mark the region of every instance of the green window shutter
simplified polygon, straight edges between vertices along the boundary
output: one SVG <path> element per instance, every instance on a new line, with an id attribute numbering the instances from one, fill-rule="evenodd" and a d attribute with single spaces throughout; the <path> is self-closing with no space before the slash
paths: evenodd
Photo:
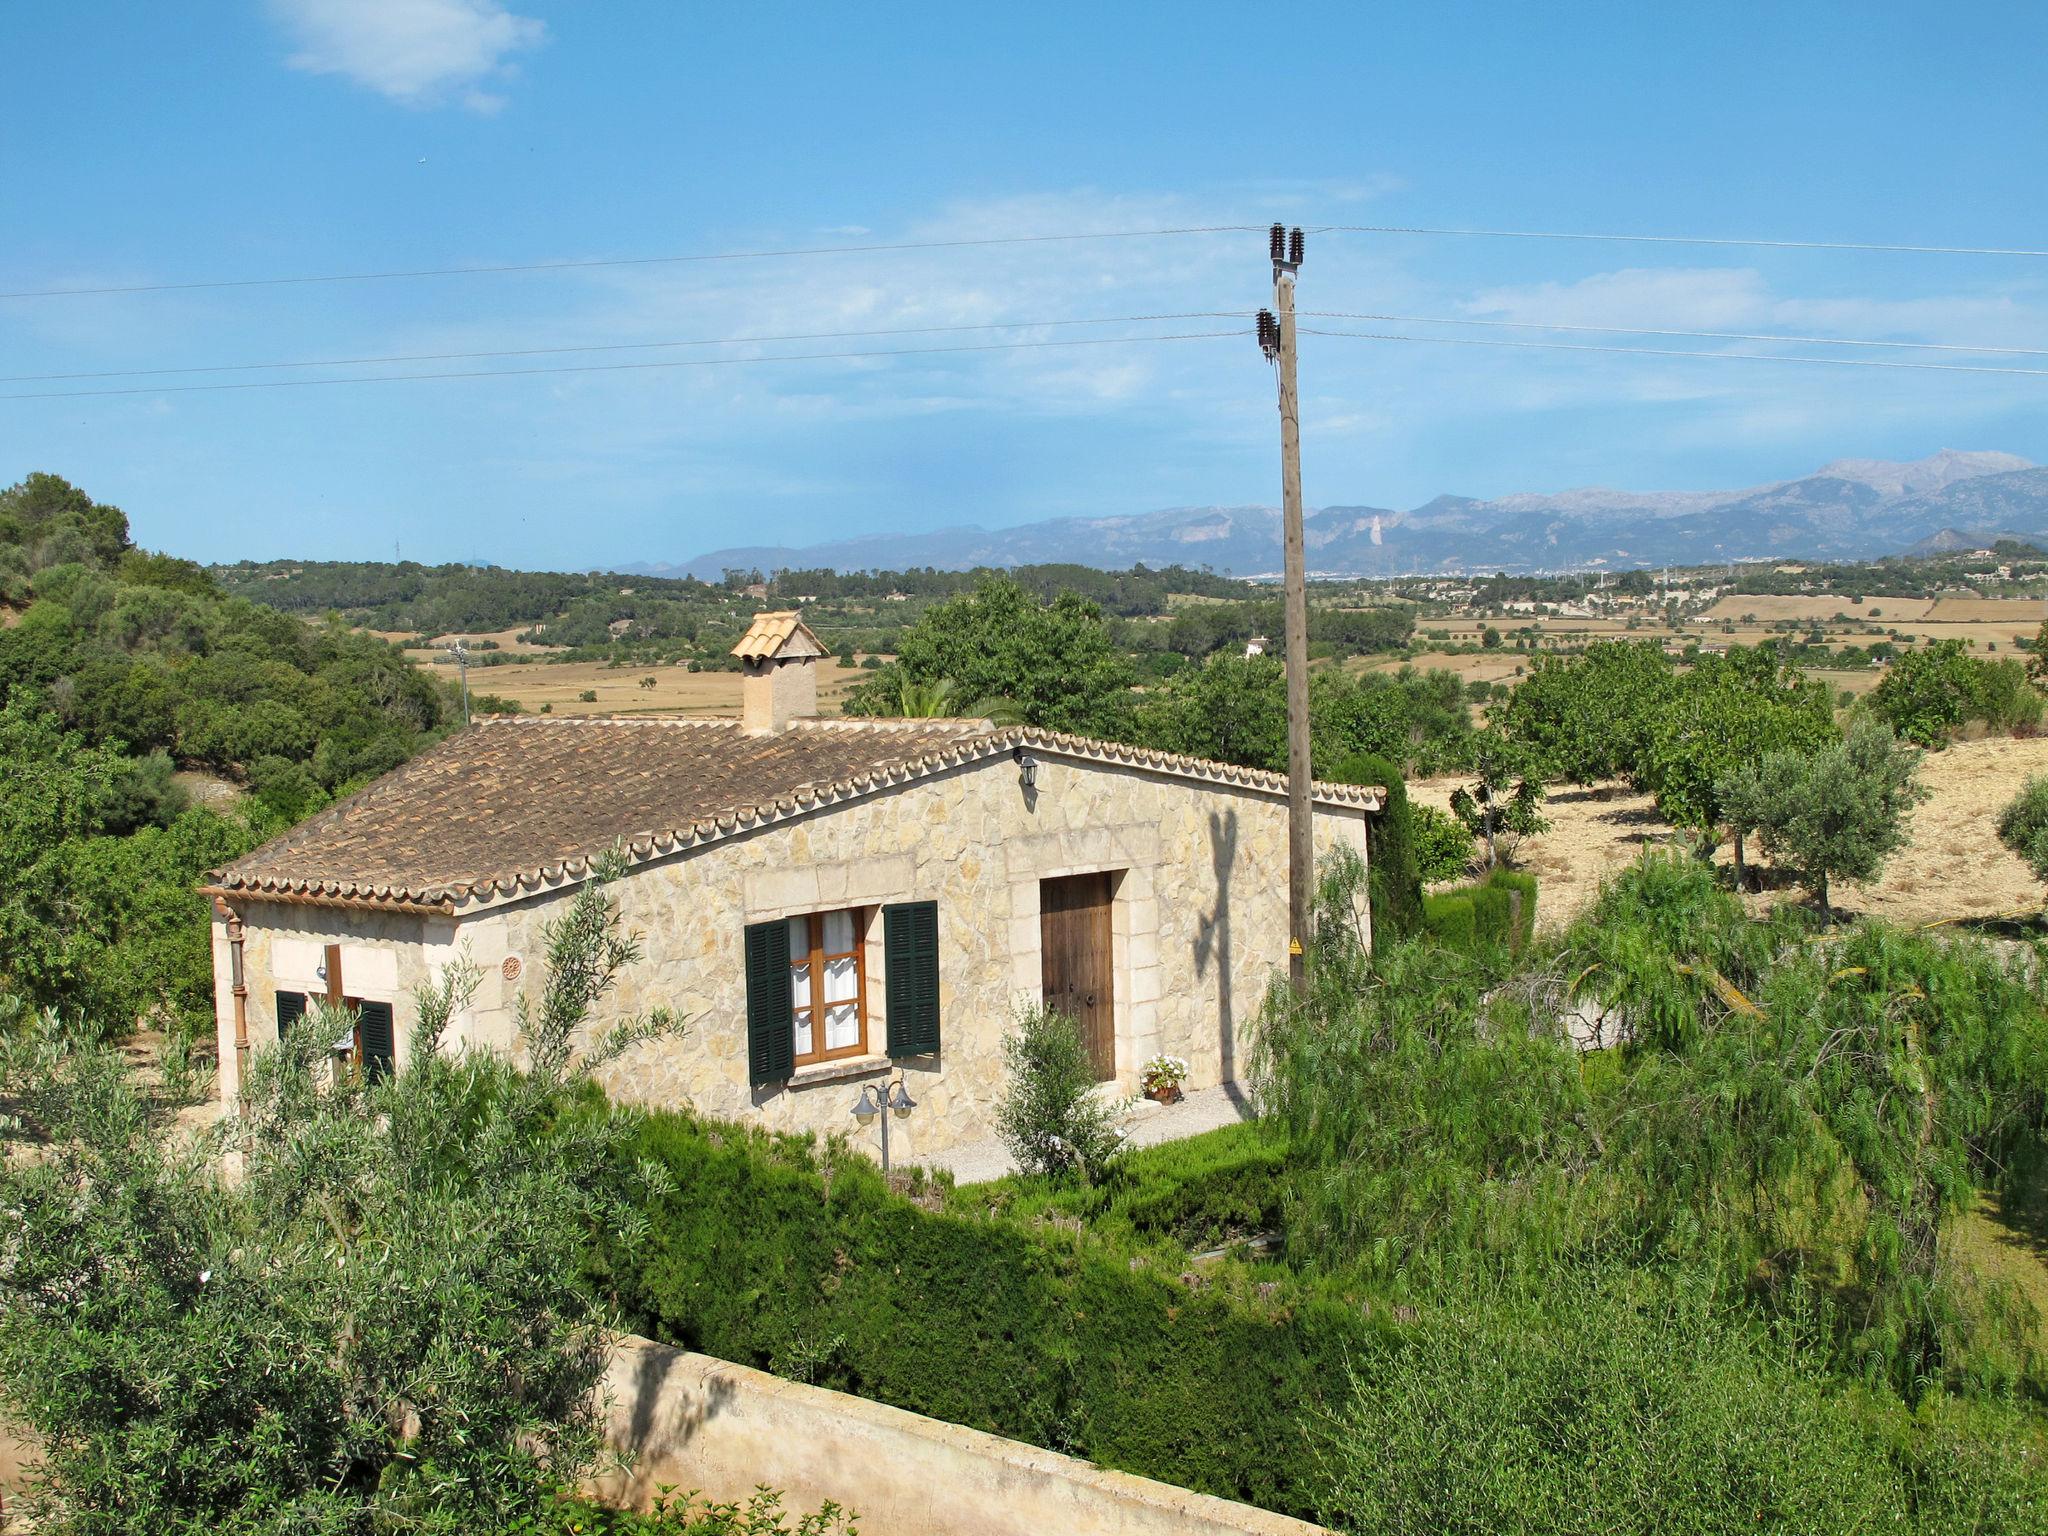
<path id="1" fill-rule="evenodd" d="M 278 1039 L 283 1040 L 293 1025 L 303 1018 L 307 1010 L 307 997 L 304 993 L 278 991 L 275 1002 Z"/>
<path id="2" fill-rule="evenodd" d="M 744 937 L 747 1001 L 749 1081 L 755 1087 L 787 1081 L 793 1070 L 794 1037 L 793 996 L 787 920 L 747 925 Z"/>
<path id="3" fill-rule="evenodd" d="M 885 959 L 887 1052 L 893 1058 L 938 1054 L 941 1045 L 939 997 L 937 907 L 935 901 L 889 905 L 883 910 Z"/>
<path id="4" fill-rule="evenodd" d="M 364 1001 L 358 1008 L 363 1070 L 366 1081 L 374 1081 L 390 1075 L 395 1065 L 395 1050 L 393 1026 L 393 1007 L 392 1003 Z"/>

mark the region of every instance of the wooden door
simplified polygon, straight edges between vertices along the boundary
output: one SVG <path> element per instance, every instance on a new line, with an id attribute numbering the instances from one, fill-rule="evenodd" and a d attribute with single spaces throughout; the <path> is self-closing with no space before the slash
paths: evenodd
<path id="1" fill-rule="evenodd" d="M 1100 872 L 1041 881 L 1041 922 L 1043 999 L 1045 1006 L 1075 1018 L 1080 1023 L 1099 1082 L 1116 1077 L 1111 920 L 1111 876 Z"/>

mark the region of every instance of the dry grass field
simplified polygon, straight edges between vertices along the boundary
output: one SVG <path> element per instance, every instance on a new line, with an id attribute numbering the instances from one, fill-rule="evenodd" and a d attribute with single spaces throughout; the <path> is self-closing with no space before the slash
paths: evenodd
<path id="1" fill-rule="evenodd" d="M 512 699 L 528 712 L 537 713 L 546 705 L 551 715 L 666 715 L 737 716 L 740 711 L 740 675 L 735 672 L 692 672 L 676 664 L 614 668 L 603 662 L 551 663 L 537 662 L 470 667 L 471 691 Z M 844 668 L 828 660 L 819 671 L 820 713 L 837 714 L 845 694 L 868 673 L 856 668 Z M 439 676 L 453 681 L 457 670 L 444 654 L 415 653 L 412 658 Z M 580 698 L 586 690 L 596 695 L 594 702 Z"/>
<path id="2" fill-rule="evenodd" d="M 1700 616 L 1705 622 L 1739 621 L 1751 616 L 1764 623 L 1788 620 L 1803 622 L 1845 619 L 1855 623 L 1867 622 L 1871 608 L 1879 609 L 1881 622 L 1894 623 L 1925 618 L 1935 605 L 1931 599 L 1869 598 L 1861 605 L 1852 604 L 1846 596 L 1758 595 L 1733 594 L 1721 598 Z"/>
<path id="3" fill-rule="evenodd" d="M 1869 886 L 1844 886 L 1831 894 L 1839 910 L 1913 924 L 2040 911 L 2045 891 L 2020 859 L 1997 842 L 1995 816 L 2030 776 L 2048 774 L 2048 738 L 2020 739 L 2000 737 L 1964 742 L 1925 757 L 1921 774 L 1932 795 L 1913 814 L 1910 845 Z M 1560 786 L 1544 805 L 1552 830 L 1524 844 L 1519 861 L 1540 878 L 1539 926 L 1548 932 L 1563 927 L 1591 900 L 1602 880 L 1648 847 L 1666 844 L 1673 830 L 1657 813 L 1650 797 L 1617 784 L 1581 788 Z M 1445 809 L 1459 779 L 1413 780 L 1410 795 Z M 1797 899 L 1795 887 L 1769 892 L 1762 900 Z"/>

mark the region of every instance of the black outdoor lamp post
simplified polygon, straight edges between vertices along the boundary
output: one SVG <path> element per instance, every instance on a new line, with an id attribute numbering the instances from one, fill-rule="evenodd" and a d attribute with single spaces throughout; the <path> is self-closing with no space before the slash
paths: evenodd
<path id="1" fill-rule="evenodd" d="M 881 1116 L 881 1164 L 885 1173 L 890 1169 L 890 1147 L 889 1124 L 890 1114 L 906 1115 L 917 1106 L 908 1094 L 903 1081 L 900 1077 L 892 1084 L 883 1084 L 879 1092 L 873 1084 L 864 1085 L 851 1111 L 863 1126 L 877 1116 Z"/>

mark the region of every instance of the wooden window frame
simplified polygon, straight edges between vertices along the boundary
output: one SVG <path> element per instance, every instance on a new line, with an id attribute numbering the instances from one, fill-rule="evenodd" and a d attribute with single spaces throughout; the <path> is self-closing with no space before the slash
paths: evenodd
<path id="1" fill-rule="evenodd" d="M 792 1006 L 790 1019 L 792 1066 L 802 1067 L 868 1054 L 868 969 L 866 953 L 869 908 L 854 907 L 791 915 L 788 921 L 804 920 L 808 925 L 808 946 L 800 952 L 792 944 L 790 963 L 793 990 L 795 972 L 800 966 L 808 967 L 810 975 L 810 1004 L 806 1007 Z M 851 1045 L 829 1050 L 825 1047 L 826 1031 L 823 1015 L 827 1006 L 824 997 L 826 966 L 831 961 L 851 959 L 855 963 L 857 1040 Z M 853 918 L 853 941 L 851 950 L 829 951 L 824 950 L 825 917 L 844 911 Z M 808 1053 L 797 1052 L 794 1032 L 805 1013 L 810 1019 L 814 1049 Z"/>

